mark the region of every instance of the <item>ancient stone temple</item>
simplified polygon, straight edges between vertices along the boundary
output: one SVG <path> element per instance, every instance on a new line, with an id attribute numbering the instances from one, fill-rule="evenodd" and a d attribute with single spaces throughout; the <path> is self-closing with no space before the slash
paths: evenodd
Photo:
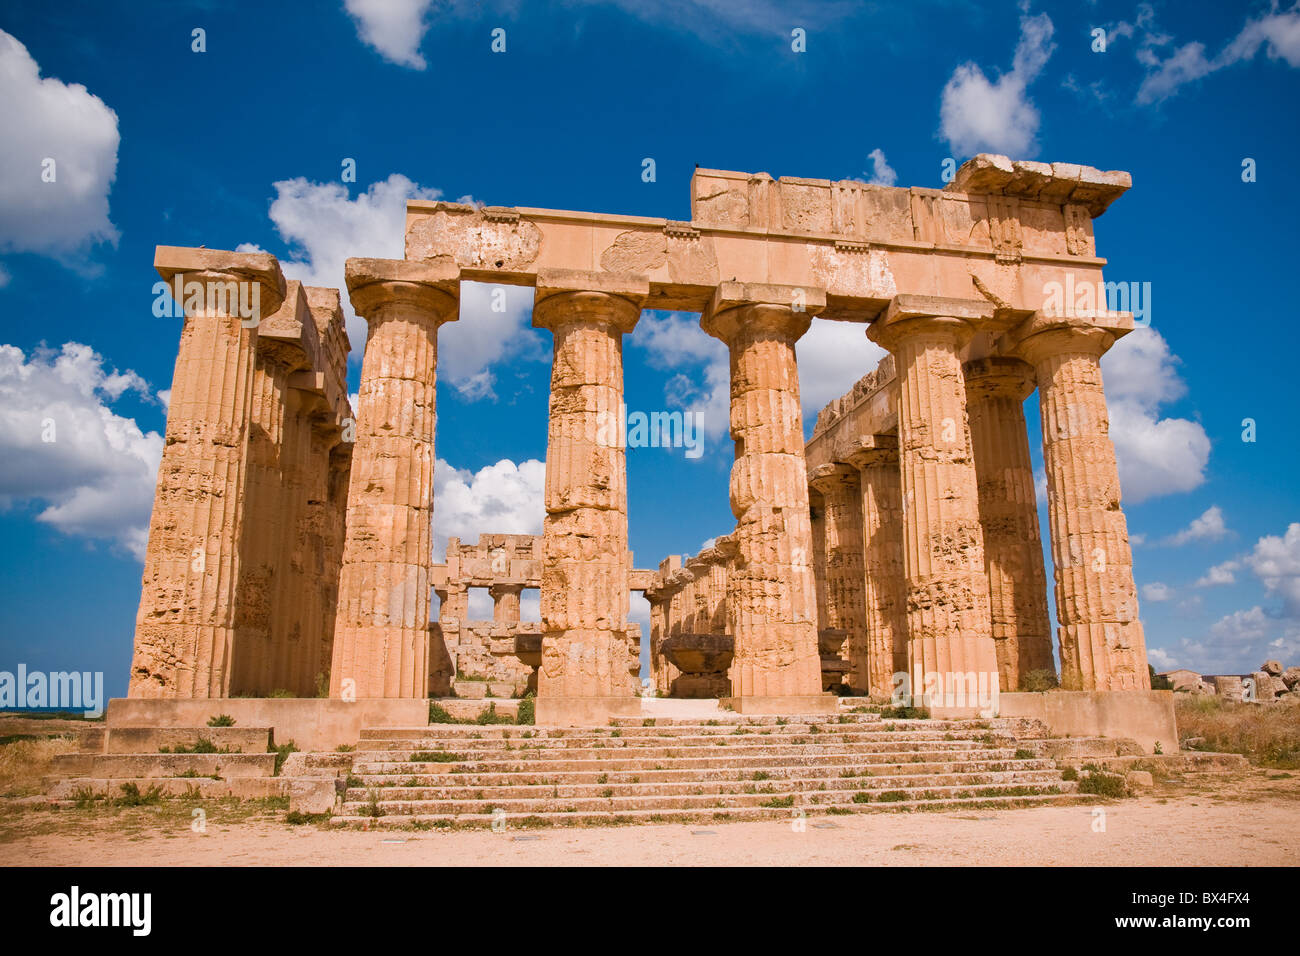
<path id="1" fill-rule="evenodd" d="M 639 632 L 628 620 L 629 591 L 643 589 L 652 606 L 648 681 L 659 695 L 720 698 L 739 713 L 831 713 L 836 692 L 886 697 L 902 691 L 931 706 L 964 709 L 952 688 L 1016 692 L 1027 676 L 1056 670 L 1023 401 L 1036 390 L 1040 406 L 1062 688 L 1083 692 L 1147 689 L 1147 665 L 1099 360 L 1134 320 L 1107 308 L 1092 222 L 1131 185 L 1127 173 L 978 155 L 940 190 L 697 169 L 692 177 L 690 221 L 415 200 L 408 203 L 403 260 L 349 259 L 343 280 L 369 331 L 355 412 L 346 399 L 346 342 L 336 293 L 286 282 L 272 256 L 160 247 L 158 272 L 189 289 L 144 576 L 131 683 L 132 697 L 199 698 L 284 691 L 344 700 L 420 700 L 453 682 L 462 663 L 536 691 L 538 722 L 587 723 L 640 712 Z M 461 280 L 533 287 L 533 321 L 554 343 L 542 536 L 488 536 L 432 562 L 438 328 L 458 318 Z M 730 353 L 730 426 L 736 449 L 728 486 L 735 527 L 699 555 L 636 572 L 628 546 L 626 443 L 609 426 L 623 403 L 622 344 L 645 308 L 693 312 Z M 855 323 L 889 355 L 823 412 L 806 442 L 795 345 L 815 320 Z M 496 610 L 487 628 L 468 621 L 465 588 L 490 588 Z M 539 589 L 540 621 L 519 621 L 520 591 Z M 434 591 L 443 609 L 431 623 Z"/>

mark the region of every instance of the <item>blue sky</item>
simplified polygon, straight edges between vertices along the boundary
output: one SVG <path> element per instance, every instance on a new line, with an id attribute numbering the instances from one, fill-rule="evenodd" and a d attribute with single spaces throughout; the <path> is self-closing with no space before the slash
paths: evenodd
<path id="1" fill-rule="evenodd" d="M 180 321 L 152 316 L 155 244 L 257 247 L 278 255 L 288 276 L 339 287 L 347 255 L 401 256 L 401 208 L 411 195 L 687 219 L 693 166 L 939 187 L 944 161 L 982 151 L 1131 171 L 1135 185 L 1095 226 L 1109 279 L 1151 283 L 1151 329 L 1119 343 L 1104 364 L 1151 661 L 1215 672 L 1253 670 L 1266 656 L 1300 664 L 1300 510 L 1297 506 L 1296 304 L 1280 291 L 1296 260 L 1300 11 L 1266 3 L 816 3 L 596 0 L 519 4 L 352 0 L 345 4 L 7 3 L 0 17 L 0 413 L 0 668 L 105 670 L 109 694 L 124 694 L 147 522 Z M 465 289 L 460 323 L 444 327 L 441 343 L 435 536 L 539 530 L 550 338 L 528 326 L 531 292 L 514 290 L 504 315 L 486 309 L 486 289 Z M 629 449 L 630 540 L 640 567 L 729 531 L 725 355 L 689 315 L 646 313 L 625 347 L 627 405 L 633 410 L 694 409 L 705 413 L 705 454 L 692 460 L 680 449 Z M 817 409 L 871 369 L 880 354 L 857 327 L 818 322 L 799 348 L 808 429 Z M 1037 400 L 1026 406 L 1038 464 Z M 43 159 L 56 159 L 56 182 L 42 182 Z M 340 181 L 346 158 L 356 160 L 357 182 Z M 792 50 L 793 29 L 806 31 L 806 51 Z M 505 52 L 491 51 L 494 29 L 505 30 Z M 642 181 L 643 159 L 655 160 L 655 181 Z M 1244 419 L 1255 420 L 1255 441 L 1242 441 Z M 1254 160 L 1255 182 L 1243 182 L 1244 160 Z M 193 30 L 204 30 L 205 51 L 193 51 Z"/>

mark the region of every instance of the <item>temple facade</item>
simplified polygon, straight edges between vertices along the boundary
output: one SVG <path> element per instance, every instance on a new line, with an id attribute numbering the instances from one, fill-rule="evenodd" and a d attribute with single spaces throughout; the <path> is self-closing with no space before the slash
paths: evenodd
<path id="1" fill-rule="evenodd" d="M 131 697 L 174 698 L 320 692 L 342 700 L 427 697 L 440 665 L 430 626 L 431 592 L 443 588 L 444 636 L 462 580 L 436 570 L 431 554 L 438 328 L 458 318 L 461 280 L 533 287 L 533 324 L 553 337 L 543 533 L 526 560 L 541 597 L 536 682 L 538 722 L 580 723 L 639 713 L 640 666 L 627 595 L 643 589 L 652 603 L 649 680 L 660 693 L 721 697 L 738 712 L 831 712 L 834 689 L 888 696 L 903 675 L 915 695 L 927 695 L 971 674 L 1011 691 L 1030 673 L 1055 669 L 1023 401 L 1036 390 L 1040 404 L 1062 688 L 1089 692 L 1147 689 L 1146 658 L 1099 359 L 1134 324 L 1130 315 L 1060 297 L 1060 290 L 1104 287 L 1091 222 L 1131 185 L 1127 173 L 977 155 L 941 190 L 697 169 L 691 183 L 691 221 L 415 200 L 408 203 L 403 260 L 348 259 L 344 280 L 354 309 L 369 325 L 356 410 L 346 398 L 346 345 L 337 293 L 286 282 L 271 255 L 159 247 L 156 269 L 189 289 L 150 536 L 132 666 Z M 625 446 L 607 427 L 623 403 L 622 343 L 645 308 L 694 312 L 730 353 L 733 529 L 699 557 L 636 573 L 629 550 Z M 814 320 L 857 323 L 889 356 L 819 417 L 812 439 L 805 442 L 795 345 Z M 504 625 L 525 582 L 508 569 L 496 586 Z"/>

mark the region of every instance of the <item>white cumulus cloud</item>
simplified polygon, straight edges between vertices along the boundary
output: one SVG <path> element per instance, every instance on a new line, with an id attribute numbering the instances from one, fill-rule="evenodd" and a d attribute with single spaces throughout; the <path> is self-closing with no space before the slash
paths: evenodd
<path id="1" fill-rule="evenodd" d="M 428 15 L 433 0 L 345 0 L 345 8 L 356 24 L 360 39 L 381 54 L 384 59 L 395 64 L 423 71 L 428 64 L 419 51 L 420 44 L 429 27 Z"/>
<path id="2" fill-rule="evenodd" d="M 143 432 L 134 420 L 117 414 L 109 406 L 130 390 L 150 400 L 148 385 L 136 373 L 111 370 L 89 346 L 69 341 L 59 351 L 37 350 L 29 357 L 13 345 L 0 346 L 0 507 L 36 501 L 44 506 L 36 518 L 68 535 L 108 540 L 143 559 L 163 439 L 157 432 Z"/>
<path id="3" fill-rule="evenodd" d="M 0 29 L 0 100 L 3 104 L 3 133 L 0 137 L 0 252 L 31 252 L 68 260 L 99 242 L 117 243 L 118 232 L 109 218 L 109 194 L 115 178 L 119 140 L 117 114 L 82 85 L 40 75 L 40 68 L 23 44 L 13 36 Z M 52 160 L 53 181 L 44 181 L 43 174 Z"/>
<path id="4" fill-rule="evenodd" d="M 1011 70 L 991 81 L 976 62 L 968 62 L 958 66 L 943 89 L 940 110 L 940 133 L 957 155 L 966 156 L 981 152 L 993 152 L 1023 158 L 1033 155 L 1037 148 L 1035 140 L 1040 120 L 1039 111 L 1028 97 L 1027 88 L 1037 78 L 1056 46 L 1052 43 L 1053 23 L 1046 14 L 1021 17 L 1020 32 Z"/>
<path id="5" fill-rule="evenodd" d="M 444 560 L 448 537 L 457 537 L 463 542 L 474 543 L 484 533 L 540 534 L 543 527 L 545 463 L 534 458 L 517 463 L 504 459 L 476 471 L 458 468 L 439 458 L 435 466 L 433 531 L 435 560 Z"/>
<path id="6" fill-rule="evenodd" d="M 1201 424 L 1184 418 L 1160 418 L 1160 406 L 1180 398 L 1187 389 L 1176 369 L 1177 361 L 1163 337 L 1151 327 L 1139 328 L 1119 340 L 1102 358 L 1110 423 L 1110 434 L 1115 446 L 1124 499 L 1131 504 L 1162 495 L 1192 490 L 1203 483 L 1210 450 L 1210 441 Z"/>
<path id="7" fill-rule="evenodd" d="M 1217 506 L 1211 506 L 1201 515 L 1192 521 L 1188 527 L 1169 537 L 1165 543 L 1172 546 L 1178 546 L 1195 541 L 1212 541 L 1221 539 L 1229 533 L 1221 509 Z"/>

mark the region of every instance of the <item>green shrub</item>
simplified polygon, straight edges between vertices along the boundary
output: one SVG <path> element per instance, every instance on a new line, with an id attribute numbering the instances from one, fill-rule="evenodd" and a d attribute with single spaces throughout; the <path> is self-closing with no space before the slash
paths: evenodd
<path id="1" fill-rule="evenodd" d="M 1062 772 L 1062 779 L 1066 781 L 1073 781 L 1078 780 L 1079 776 L 1077 769 L 1072 766 L 1066 766 Z"/>
<path id="2" fill-rule="evenodd" d="M 135 782 L 128 782 L 119 786 L 122 794 L 116 801 L 119 806 L 138 806 L 155 805 L 161 802 L 163 795 L 161 787 L 157 785 L 152 785 L 142 794 Z"/>
<path id="3" fill-rule="evenodd" d="M 898 707 L 885 707 L 880 710 L 881 718 L 904 719 L 927 719 L 931 717 L 928 708 L 909 706 L 900 706 Z"/>
<path id="4" fill-rule="evenodd" d="M 479 713 L 474 721 L 475 724 L 480 725 L 510 724 L 514 722 L 507 715 L 500 715 L 496 713 L 495 703 L 490 703 L 489 706 Z"/>
<path id="5" fill-rule="evenodd" d="M 1126 795 L 1126 790 L 1124 778 L 1116 774 L 1111 774 L 1099 771 L 1092 771 L 1080 781 L 1078 789 L 1080 793 L 1092 794 L 1109 797 L 1122 797 Z"/>
<path id="6" fill-rule="evenodd" d="M 313 823 L 322 823 L 328 821 L 332 815 L 328 812 L 317 814 L 308 814 L 297 811 L 291 811 L 285 816 L 286 823 L 293 825 L 297 825 Z"/>
<path id="7" fill-rule="evenodd" d="M 535 725 L 535 697 L 531 692 L 522 698 L 518 705 L 518 712 L 516 720 L 516 724 L 521 725 Z"/>
<path id="8" fill-rule="evenodd" d="M 276 753 L 273 775 L 279 775 L 285 761 L 290 753 L 296 752 L 298 749 L 292 740 L 280 745 L 272 745 L 268 748 L 268 752 Z"/>
<path id="9" fill-rule="evenodd" d="M 410 762 L 446 763 L 462 761 L 464 758 L 459 755 L 445 751 L 418 751 L 411 754 L 410 758 Z"/>
<path id="10" fill-rule="evenodd" d="M 449 724 L 458 722 L 447 710 L 435 701 L 429 701 L 429 715 L 428 719 L 430 724 Z"/>
<path id="11" fill-rule="evenodd" d="M 1025 692 L 1045 692 L 1059 687 L 1059 680 L 1053 669 L 1036 669 L 1028 671 L 1021 676 L 1019 690 Z"/>
<path id="12" fill-rule="evenodd" d="M 1034 759 L 1036 755 L 1032 750 L 1022 748 L 1018 748 L 1014 754 L 1014 759 L 1023 760 Z"/>
<path id="13" fill-rule="evenodd" d="M 277 699 L 296 698 L 298 695 L 292 691 L 284 688 L 279 688 L 271 690 L 267 695 L 268 698 Z"/>
<path id="14" fill-rule="evenodd" d="M 213 728 L 220 727 L 230 727 L 235 725 L 236 721 L 231 715 L 225 714 L 220 714 L 209 718 L 206 725 Z"/>

